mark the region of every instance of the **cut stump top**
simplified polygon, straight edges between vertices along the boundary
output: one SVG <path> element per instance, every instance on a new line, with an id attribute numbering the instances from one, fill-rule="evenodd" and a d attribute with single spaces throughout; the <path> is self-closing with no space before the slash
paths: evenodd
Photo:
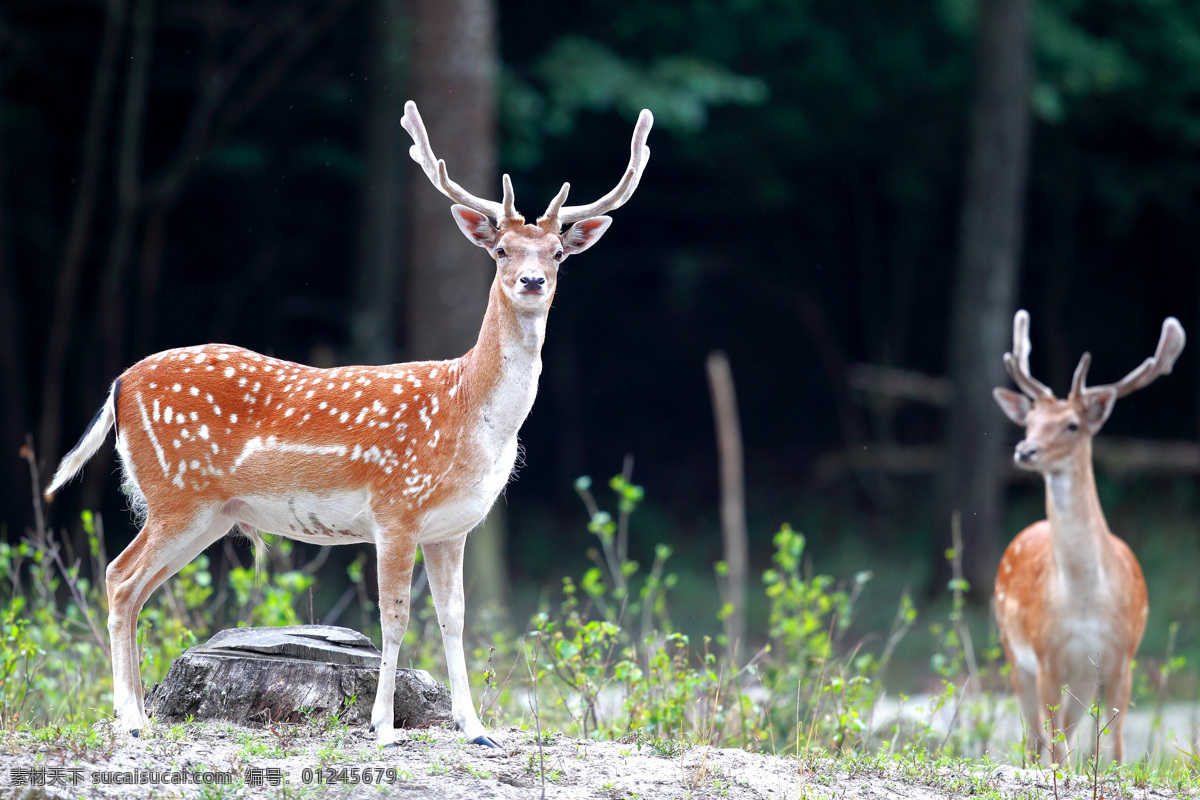
<path id="1" fill-rule="evenodd" d="M 368 638 L 350 629 L 329 626 L 305 625 L 280 627 L 239 628 L 218 632 L 207 642 L 189 649 L 173 662 L 161 685 L 153 688 L 147 697 L 147 709 L 157 720 L 176 721 L 191 718 L 198 720 L 221 720 L 253 725 L 274 722 L 298 722 L 332 713 L 349 725 L 369 723 L 371 708 L 377 689 L 381 655 Z M 452 718 L 449 690 L 423 670 L 397 669 L 394 698 L 394 724 L 403 727 L 421 727 Z"/>

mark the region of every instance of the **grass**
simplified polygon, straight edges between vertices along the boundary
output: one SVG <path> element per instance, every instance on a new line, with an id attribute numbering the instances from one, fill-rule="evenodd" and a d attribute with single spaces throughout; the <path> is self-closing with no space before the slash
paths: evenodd
<path id="1" fill-rule="evenodd" d="M 739 663 L 730 663 L 723 637 L 683 633 L 671 616 L 671 598 L 679 578 L 670 569 L 672 548 L 657 546 L 646 569 L 625 550 L 630 517 L 643 499 L 642 490 L 620 476 L 610 483 L 617 509 L 605 512 L 586 481 L 576 485 L 588 508 L 592 565 L 545 595 L 521 635 L 487 617 L 471 637 L 472 676 L 487 676 L 475 692 L 486 724 L 523 727 L 529 771 L 552 783 L 561 780 L 564 767 L 541 753 L 563 736 L 620 741 L 622 758 L 643 755 L 677 761 L 681 784 L 689 794 L 705 789 L 724 797 L 735 784 L 707 762 L 707 745 L 787 755 L 818 781 L 873 776 L 950 793 L 996 796 L 988 784 L 999 763 L 1023 766 L 1021 745 L 997 740 L 996 723 L 1012 706 L 1003 658 L 990 627 L 967 606 L 960 576 L 934 618 L 924 621 L 908 593 L 898 591 L 890 626 L 865 630 L 859 612 L 869 598 L 878 610 L 872 573 L 860 569 L 847 581 L 813 571 L 809 540 L 786 524 L 774 534 L 771 566 L 763 575 L 759 598 L 765 613 L 766 644 Z M 68 545 L 48 529 L 32 531 L 17 545 L 0 544 L 0 695 L 0 747 L 15 752 L 51 752 L 81 760 L 104 761 L 117 745 L 112 726 L 100 723 L 111 704 L 111 678 L 103 628 L 105 609 L 103 528 L 99 519 L 85 515 L 86 557 L 64 557 Z M 159 679 L 173 658 L 195 640 L 230 623 L 231 608 L 254 608 L 251 623 L 298 624 L 312 578 L 299 568 L 287 541 L 272 548 L 272 569 L 259 576 L 231 562 L 220 570 L 230 578 L 224 599 L 215 590 L 213 565 L 199 558 L 150 599 L 138 629 L 146 681 Z M 1078 748 L 1071 762 L 1048 771 L 1055 791 L 1113 797 L 1156 788 L 1194 794 L 1200 786 L 1200 741 L 1171 741 L 1163 729 L 1163 709 L 1171 696 L 1196 694 L 1196 669 L 1176 648 L 1181 629 L 1176 625 L 1161 637 L 1165 648 L 1139 661 L 1136 699 L 1156 711 L 1156 745 L 1145 759 L 1122 767 L 1104 763 Z M 153 726 L 148 732 L 162 757 L 172 757 L 204 731 L 235 735 L 242 761 L 285 759 L 317 740 L 316 763 L 322 767 L 380 758 L 372 747 L 356 752 L 337 714 L 254 732 L 188 722 Z M 896 716 L 885 719 L 885 684 L 895 675 L 897 657 L 905 649 L 920 653 L 935 688 L 919 705 L 903 698 Z M 426 595 L 416 606 L 404 650 L 414 665 L 445 675 L 435 615 Z M 433 754 L 426 765 L 429 776 L 463 772 L 479 781 L 493 778 L 491 772 L 451 756 Z M 356 560 L 348 572 L 364 613 L 370 610 L 363 560 Z M 408 731 L 408 741 L 432 746 L 438 739 L 431 731 Z M 1109 721 L 1093 708 L 1098 738 Z M 948 555 L 957 564 L 961 547 Z"/>

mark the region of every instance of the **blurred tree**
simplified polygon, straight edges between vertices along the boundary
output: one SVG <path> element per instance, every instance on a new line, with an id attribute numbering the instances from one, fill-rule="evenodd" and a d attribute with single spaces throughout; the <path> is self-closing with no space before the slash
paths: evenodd
<path id="1" fill-rule="evenodd" d="M 411 5 L 413 18 L 411 93 L 425 121 L 435 153 L 446 162 L 450 177 L 473 194 L 498 200 L 496 97 L 498 74 L 495 0 L 417 0 Z M 494 272 L 485 256 L 465 240 L 451 216 L 447 199 L 433 188 L 414 166 L 410 174 L 416 175 L 409 196 L 411 244 L 405 308 L 405 356 L 412 361 L 454 358 L 475 346 Z M 501 499 L 475 534 L 466 552 L 465 581 L 474 605 L 507 601 L 506 527 Z M 537 199 L 527 194 L 518 198 L 518 207 L 535 216 Z"/>
<path id="2" fill-rule="evenodd" d="M 950 328 L 950 374 L 957 392 L 948 419 L 948 458 L 945 476 L 947 511 L 960 510 L 963 518 L 963 572 L 978 597 L 990 596 L 999 539 L 1003 486 L 1000 477 L 1004 440 L 999 434 L 1004 424 L 992 399 L 991 388 L 1006 384 L 1000 356 L 1011 341 L 1011 324 L 1021 250 L 1030 129 L 1029 100 L 1032 72 L 1028 0 L 981 0 L 977 28 L 977 72 L 970 131 L 970 142 Z M 947 540 L 949 515 L 945 513 L 937 523 L 947 531 L 939 540 Z"/>
<path id="3" fill-rule="evenodd" d="M 15 273 L 9 247 L 6 178 L 6 151 L 3 133 L 0 130 L 0 382 L 4 412 L 0 416 L 0 453 L 10 458 L 21 449 L 29 420 L 24 389 L 24 340 L 17 319 L 17 310 L 20 305 L 16 293 Z M 0 481 L 0 508 L 17 508 L 28 500 L 20 481 Z M 8 521 L 0 519 L 0 526 Z"/>
<path id="4" fill-rule="evenodd" d="M 38 442 L 43 467 L 54 461 L 60 452 L 60 434 L 63 417 L 64 372 L 84 260 L 90 241 L 105 154 L 104 143 L 118 71 L 128 5 L 122 0 L 109 0 L 105 5 L 105 23 L 94 75 L 88 113 L 82 137 L 83 149 L 76 194 L 56 282 L 55 300 L 51 311 L 41 395 L 41 415 Z"/>
<path id="5" fill-rule="evenodd" d="M 403 194 L 409 164 L 406 143 L 410 140 L 401 125 L 404 108 L 404 82 L 409 31 L 402 0 L 373 0 L 371 7 L 367 99 L 364 121 L 363 173 L 359 235 L 358 268 L 355 275 L 354 315 L 350 325 L 350 359 L 358 363 L 383 364 L 399 360 L 397 348 L 400 274 L 403 261 L 402 234 L 405 228 Z"/>

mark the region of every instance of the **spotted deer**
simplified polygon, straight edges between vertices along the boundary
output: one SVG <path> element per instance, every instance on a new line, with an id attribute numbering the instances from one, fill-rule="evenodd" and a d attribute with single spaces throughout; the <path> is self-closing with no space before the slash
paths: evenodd
<path id="1" fill-rule="evenodd" d="M 234 527 L 254 537 L 262 531 L 317 544 L 373 543 L 377 551 L 383 661 L 370 726 L 382 746 L 395 744 L 393 697 L 400 643 L 408 625 L 410 587 L 417 547 L 421 547 L 444 644 L 455 722 L 471 743 L 495 747 L 473 709 L 462 643 L 464 622 L 463 555 L 467 533 L 481 522 L 510 477 L 518 450 L 518 431 L 534 402 L 547 317 L 562 261 L 595 245 L 612 222 L 604 213 L 629 201 L 650 155 L 646 142 L 654 118 L 643 109 L 634 129 L 629 164 L 617 187 L 592 204 L 566 207 L 567 182 L 533 225 L 515 211 L 512 181 L 504 174 L 502 202 L 477 199 L 448 178 L 445 162 L 435 157 L 416 105 L 409 101 L 401 122 L 414 141 L 409 153 L 437 189 L 454 201 L 452 216 L 469 241 L 488 251 L 497 266 L 477 344 L 454 360 L 318 369 L 218 343 L 159 352 L 132 366 L 113 382 L 108 398 L 78 444 L 62 461 L 46 493 L 49 498 L 82 469 L 114 428 L 127 491 L 144 524 L 132 543 L 108 567 L 109 632 L 112 645 L 115 713 L 120 726 L 136 736 L 146 723 L 135 634 L 138 614 L 152 591 Z"/>
<path id="2" fill-rule="evenodd" d="M 1005 369 L 1024 394 L 997 387 L 993 395 L 1006 416 L 1025 429 L 1025 438 L 1015 446 L 1014 461 L 1019 468 L 1042 473 L 1045 482 L 1047 518 L 1024 529 L 1009 545 L 1001 560 L 994 588 L 994 606 L 1002 642 L 1011 670 L 1011 679 L 1027 728 L 1026 744 L 1037 761 L 1048 745 L 1053 762 L 1062 763 L 1067 751 L 1058 736 L 1070 737 L 1095 696 L 1097 679 L 1106 703 L 1100 707 L 1106 723 L 1115 713 L 1110 729 L 1111 757 L 1115 762 L 1123 759 L 1123 725 L 1131 688 L 1131 661 L 1143 635 L 1148 611 L 1147 590 L 1139 563 L 1127 544 L 1110 532 L 1097 494 L 1092 461 L 1092 440 L 1106 422 L 1117 400 L 1170 373 L 1185 343 L 1184 329 L 1174 317 L 1165 319 L 1156 353 L 1118 383 L 1089 387 L 1085 383 L 1092 356 L 1085 352 L 1077 366 L 1068 398 L 1060 400 L 1030 373 L 1029 314 L 1022 309 L 1015 314 L 1013 352 L 1004 354 Z"/>

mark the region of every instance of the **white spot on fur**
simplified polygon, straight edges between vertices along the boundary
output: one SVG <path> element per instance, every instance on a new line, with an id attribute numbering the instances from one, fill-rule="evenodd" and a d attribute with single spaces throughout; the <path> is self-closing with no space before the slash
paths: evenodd
<path id="1" fill-rule="evenodd" d="M 169 468 L 166 462 L 164 452 L 154 432 L 143 401 L 142 394 L 138 391 L 136 398 L 142 420 L 144 430 L 154 449 L 158 460 L 163 470 L 165 476 L 169 473 Z M 155 408 L 157 416 L 157 400 L 155 400 Z"/>

